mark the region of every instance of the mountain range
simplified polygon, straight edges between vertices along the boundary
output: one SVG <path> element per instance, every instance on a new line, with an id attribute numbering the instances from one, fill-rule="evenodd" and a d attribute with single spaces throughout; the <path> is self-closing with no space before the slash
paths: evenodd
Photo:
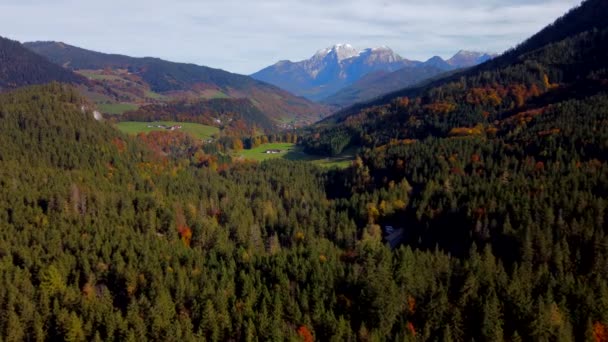
<path id="1" fill-rule="evenodd" d="M 437 69 L 434 73 L 429 69 L 415 75 L 403 82 L 404 87 L 410 84 L 415 80 L 419 80 L 422 75 L 433 76 L 441 72 L 476 65 L 491 59 L 494 55 L 484 53 L 465 51 L 460 51 L 450 59 L 444 60 L 440 57 L 436 56 L 425 62 L 410 60 L 402 57 L 386 46 L 359 50 L 348 44 L 337 44 L 332 47 L 320 50 L 309 59 L 298 62 L 284 60 L 250 75 L 254 78 L 272 84 L 309 99 L 322 102 L 341 90 L 354 84 L 365 76 L 376 73 L 391 73 L 404 68 L 431 67 Z"/>
<path id="2" fill-rule="evenodd" d="M 0 87 L 8 89 L 23 85 L 44 83 L 56 81 L 80 85 L 82 92 L 106 114 L 120 114 L 146 106 L 188 100 L 200 101 L 223 100 L 197 104 L 193 108 L 215 108 L 232 119 L 239 118 L 248 126 L 264 127 L 268 130 L 273 122 L 280 127 L 299 126 L 319 120 L 331 112 L 328 106 L 343 107 L 360 102 L 427 80 L 450 70 L 479 63 L 493 57 L 486 54 L 462 51 L 447 61 L 435 56 L 426 62 L 406 60 L 387 47 L 358 50 L 347 44 L 341 44 L 319 51 L 309 60 L 296 63 L 285 61 L 249 77 L 203 66 L 165 61 L 157 58 L 136 58 L 123 55 L 101 53 L 73 46 L 60 42 L 31 42 L 22 44 L 3 38 L 0 44 L 2 63 L 0 67 Z M 330 94 L 321 104 L 290 94 L 295 90 L 308 87 L 317 94 L 316 98 Z M 281 69 L 279 76 L 263 81 L 254 79 L 265 73 L 272 74 Z M 198 122 L 213 122 L 212 115 L 206 114 Z M 237 101 L 232 104 L 228 103 L 233 99 Z M 224 111 L 230 107 L 230 114 Z M 143 113 L 151 113 L 147 108 Z"/>
<path id="3" fill-rule="evenodd" d="M 73 72 L 87 77 L 91 83 L 96 84 L 102 91 L 93 89 L 91 96 L 101 107 L 110 111 L 120 105 L 127 109 L 135 109 L 143 105 L 187 99 L 209 100 L 216 99 L 235 99 L 240 104 L 244 98 L 274 122 L 289 122 L 310 123 L 329 113 L 327 108 L 300 97 L 295 96 L 275 86 L 245 76 L 194 64 L 176 63 L 156 58 L 136 58 L 122 55 L 101 53 L 84 49 L 59 42 L 31 42 L 22 44 L 24 47 Z"/>

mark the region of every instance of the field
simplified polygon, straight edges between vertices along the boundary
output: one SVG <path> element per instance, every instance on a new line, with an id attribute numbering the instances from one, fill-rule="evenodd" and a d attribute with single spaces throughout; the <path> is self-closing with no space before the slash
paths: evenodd
<path id="1" fill-rule="evenodd" d="M 219 128 L 200 124 L 192 123 L 161 121 L 163 122 L 121 122 L 117 124 L 118 129 L 125 133 L 129 134 L 148 133 L 152 131 L 162 131 L 166 129 L 155 127 L 159 125 L 171 126 L 176 125 L 181 125 L 182 127 L 181 131 L 188 133 L 197 138 L 202 139 L 206 139 L 211 138 L 214 134 L 219 133 Z M 152 126 L 154 127 L 147 127 Z"/>
<path id="2" fill-rule="evenodd" d="M 211 89 L 207 89 L 209 90 L 204 90 L 201 95 L 201 98 L 206 99 L 224 99 L 229 98 L 231 97 L 222 92 L 217 90 Z"/>
<path id="3" fill-rule="evenodd" d="M 249 150 L 244 150 L 238 153 L 239 156 L 245 159 L 260 161 L 279 158 L 296 161 L 308 161 L 323 167 L 332 168 L 332 167 L 343 168 L 350 166 L 355 154 L 355 150 L 349 150 L 337 157 L 322 157 L 308 154 L 302 151 L 302 148 L 294 144 L 288 143 L 268 143 Z M 266 151 L 274 149 L 281 150 L 281 152 L 276 154 L 267 154 Z"/>
<path id="4" fill-rule="evenodd" d="M 289 154 L 293 153 L 293 149 L 297 147 L 293 144 L 289 143 L 271 143 L 269 144 L 265 144 L 249 150 L 242 150 L 238 155 L 244 158 L 252 160 L 261 161 L 270 159 L 281 158 L 285 158 Z M 272 149 L 276 149 L 281 150 L 281 153 L 275 154 L 268 154 L 264 152 Z"/>
<path id="5" fill-rule="evenodd" d="M 92 80 L 106 80 L 113 81 L 122 80 L 122 77 L 121 77 L 117 75 L 107 75 L 103 74 L 100 70 L 80 70 L 76 73 L 78 73 Z"/>

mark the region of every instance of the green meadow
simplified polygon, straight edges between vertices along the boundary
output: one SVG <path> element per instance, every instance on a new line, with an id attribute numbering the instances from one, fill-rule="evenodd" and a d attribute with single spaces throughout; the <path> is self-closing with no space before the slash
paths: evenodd
<path id="1" fill-rule="evenodd" d="M 195 123 L 176 122 L 168 121 L 159 121 L 157 122 L 121 122 L 117 124 L 118 129 L 125 133 L 130 134 L 148 133 L 154 131 L 162 131 L 166 129 L 155 127 L 159 125 L 169 126 L 178 125 L 182 126 L 181 131 L 188 133 L 197 138 L 202 139 L 206 139 L 210 138 L 215 134 L 219 133 L 219 128 Z"/>
<path id="2" fill-rule="evenodd" d="M 303 151 L 301 147 L 291 143 L 268 143 L 252 149 L 240 151 L 237 155 L 245 159 L 252 160 L 261 161 L 280 158 L 288 160 L 299 161 L 308 161 L 323 167 L 331 168 L 335 167 L 340 168 L 345 168 L 351 165 L 355 155 L 355 151 L 349 150 L 339 156 L 333 157 L 324 157 L 308 154 Z M 265 152 L 269 150 L 279 150 L 282 152 L 275 154 L 270 154 Z"/>

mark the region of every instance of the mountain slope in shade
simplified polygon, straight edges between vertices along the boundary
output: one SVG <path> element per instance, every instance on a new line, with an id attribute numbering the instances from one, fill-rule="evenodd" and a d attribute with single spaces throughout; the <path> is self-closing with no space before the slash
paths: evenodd
<path id="1" fill-rule="evenodd" d="M 86 82 L 86 79 L 75 74 L 50 62 L 45 58 L 34 53 L 23 47 L 19 42 L 0 37 L 0 90 L 15 88 L 28 85 L 48 83 L 54 81 L 77 84 Z"/>
<path id="2" fill-rule="evenodd" d="M 450 70 L 454 68 L 454 66 L 453 66 L 442 58 L 438 56 L 435 56 L 424 62 L 425 67 L 426 66 L 434 67 L 440 69 L 441 69 L 445 71 Z"/>
<path id="3" fill-rule="evenodd" d="M 406 67 L 393 72 L 377 72 L 366 75 L 351 85 L 342 89 L 321 102 L 338 107 L 345 107 L 353 104 L 371 100 L 375 98 L 419 83 L 437 76 L 445 72 L 450 69 L 449 65 L 446 67 L 438 67 L 431 65 L 413 67 Z"/>
<path id="4" fill-rule="evenodd" d="M 514 124 L 525 125 L 554 106 L 558 106 L 567 101 L 584 99 L 597 94 L 608 94 L 608 22 L 604 19 L 608 10 L 608 2 L 601 0 L 587 0 L 581 5 L 515 48 L 498 57 L 480 65 L 419 86 L 395 92 L 368 103 L 354 106 L 337 113 L 319 124 L 312 137 L 308 139 L 309 151 L 339 153 L 341 148 L 353 144 L 377 146 L 388 143 L 395 139 L 424 139 L 430 136 L 441 137 L 479 135 L 509 134 Z"/>
<path id="5" fill-rule="evenodd" d="M 121 55 L 101 53 L 84 49 L 58 42 L 33 42 L 23 44 L 29 49 L 46 57 L 51 61 L 78 72 L 86 72 L 92 70 L 111 70 L 125 74 L 148 85 L 150 90 L 170 98 L 189 96 L 195 97 L 249 99 L 264 113 L 274 120 L 290 120 L 313 121 L 327 113 L 327 109 L 319 105 L 302 98 L 297 97 L 275 86 L 258 81 L 246 76 L 230 73 L 222 70 L 191 64 L 169 62 L 156 58 L 137 58 Z"/>
<path id="6" fill-rule="evenodd" d="M 365 92 L 361 90 L 356 90 L 370 81 L 365 79 L 362 84 L 355 84 L 369 74 L 373 79 L 379 75 L 388 74 L 404 68 L 432 67 L 446 71 L 478 64 L 491 59 L 493 55 L 475 52 L 461 51 L 447 61 L 437 56 L 430 59 L 426 62 L 414 61 L 403 58 L 387 47 L 370 48 L 362 50 L 358 50 L 347 44 L 338 44 L 332 47 L 321 50 L 309 59 L 300 62 L 282 61 L 253 74 L 251 77 L 270 83 L 287 90 L 295 94 L 326 103 L 337 102 L 333 100 L 328 101 L 324 99 L 345 98 L 351 97 L 355 100 L 369 99 L 382 94 L 378 91 L 371 91 L 369 95 L 359 97 L 353 96 L 355 92 Z M 406 76 L 404 80 L 396 83 L 402 83 L 401 88 L 412 84 L 412 80 L 420 81 L 418 76 Z M 429 75 L 430 69 L 414 72 L 410 69 L 404 71 L 403 74 Z M 354 102 L 339 100 L 340 105 L 348 105 Z M 398 89 L 394 87 L 388 87 L 390 91 Z M 375 89 L 381 89 L 382 87 L 371 86 Z M 356 88 L 351 90 L 350 85 Z"/>

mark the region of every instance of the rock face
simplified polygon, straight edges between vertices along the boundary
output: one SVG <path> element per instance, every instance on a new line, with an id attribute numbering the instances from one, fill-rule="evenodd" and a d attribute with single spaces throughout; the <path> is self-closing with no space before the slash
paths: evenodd
<path id="1" fill-rule="evenodd" d="M 445 71 L 474 65 L 492 58 L 492 56 L 484 53 L 461 51 L 449 60 L 445 61 L 439 57 L 434 57 L 426 62 L 414 61 L 402 57 L 386 46 L 359 50 L 348 44 L 337 44 L 333 46 L 317 51 L 311 58 L 298 62 L 284 60 L 251 75 L 254 78 L 277 86 L 300 96 L 317 101 L 323 100 L 352 85 L 366 76 L 381 73 L 391 73 L 404 68 L 431 67 Z"/>
<path id="2" fill-rule="evenodd" d="M 332 47 L 320 50 L 309 59 L 299 62 L 281 61 L 252 75 L 253 78 L 273 84 L 289 91 L 297 95 L 303 96 L 313 100 L 320 100 L 355 82 L 364 76 L 372 72 L 379 71 L 391 72 L 416 63 L 403 58 L 387 47 L 372 48 L 361 50 L 356 49 L 348 44 L 337 44 Z"/>

